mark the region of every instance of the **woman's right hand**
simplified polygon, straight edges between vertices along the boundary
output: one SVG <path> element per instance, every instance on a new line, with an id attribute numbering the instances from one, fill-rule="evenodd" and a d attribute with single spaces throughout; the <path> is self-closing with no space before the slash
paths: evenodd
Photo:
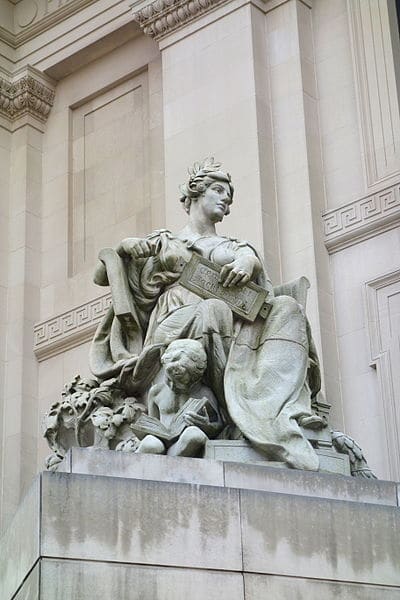
<path id="1" fill-rule="evenodd" d="M 117 249 L 118 254 L 125 256 L 129 256 L 135 259 L 143 259 L 148 258 L 152 256 L 157 256 L 159 249 L 159 239 L 125 238 L 120 244 Z"/>

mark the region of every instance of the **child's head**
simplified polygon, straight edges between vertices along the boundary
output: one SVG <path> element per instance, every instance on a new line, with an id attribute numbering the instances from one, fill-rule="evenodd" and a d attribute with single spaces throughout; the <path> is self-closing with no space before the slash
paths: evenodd
<path id="1" fill-rule="evenodd" d="M 164 366 L 167 377 L 174 385 L 180 389 L 189 389 L 196 383 L 200 381 L 207 366 L 207 357 L 202 345 L 199 341 L 190 339 L 181 339 L 170 343 L 163 355 L 161 361 Z"/>

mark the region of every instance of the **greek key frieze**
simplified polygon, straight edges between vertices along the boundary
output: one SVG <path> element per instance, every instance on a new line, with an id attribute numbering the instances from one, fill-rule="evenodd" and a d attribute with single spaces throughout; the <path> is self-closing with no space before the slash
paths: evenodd
<path id="1" fill-rule="evenodd" d="M 52 318 L 36 324 L 34 328 L 34 351 L 39 361 L 55 355 L 82 343 L 90 339 L 95 329 L 111 304 L 111 296 L 109 293 L 105 295 L 90 301 Z"/>
<path id="2" fill-rule="evenodd" d="M 323 222 L 325 237 L 325 243 L 330 253 L 372 236 L 381 231 L 393 228 L 400 223 L 400 185 L 396 184 L 372 195 L 356 200 L 337 209 L 330 210 L 323 215 Z"/>

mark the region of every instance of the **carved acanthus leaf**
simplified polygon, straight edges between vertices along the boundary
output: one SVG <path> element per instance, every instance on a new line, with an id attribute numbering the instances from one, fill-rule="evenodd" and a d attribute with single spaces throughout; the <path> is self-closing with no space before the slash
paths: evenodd
<path id="1" fill-rule="evenodd" d="M 156 0 L 138 11 L 133 10 L 133 18 L 140 26 L 145 34 L 149 35 L 157 40 L 161 38 L 219 5 L 223 4 L 227 0 Z"/>
<path id="2" fill-rule="evenodd" d="M 28 74 L 13 82 L 8 81 L 0 77 L 0 114 L 13 122 L 26 114 L 30 114 L 44 122 L 46 121 L 52 106 L 54 102 L 55 92 L 40 81 Z"/>

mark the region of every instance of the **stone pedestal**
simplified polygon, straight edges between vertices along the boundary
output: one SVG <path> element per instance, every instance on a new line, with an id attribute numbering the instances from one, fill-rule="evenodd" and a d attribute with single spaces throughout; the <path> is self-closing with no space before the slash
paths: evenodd
<path id="1" fill-rule="evenodd" d="M 35 481 L 0 544 L 0 582 L 2 600 L 87 600 L 95 598 L 120 598 L 126 600 L 170 600 L 174 599 L 245 600 L 306 598 L 310 600 L 377 600 L 400 599 L 400 515 L 396 483 L 236 463 L 160 456 L 142 456 L 89 449 L 72 449 L 62 465 L 64 472 L 42 473 Z"/>
<path id="2" fill-rule="evenodd" d="M 217 439 L 207 441 L 205 451 L 205 457 L 211 459 L 232 462 L 237 462 L 251 464 L 258 464 L 263 466 L 283 468 L 288 468 L 286 463 L 275 461 L 266 461 L 265 455 L 252 446 L 245 440 L 222 440 Z M 319 470 L 323 472 L 345 475 L 350 475 L 350 464 L 348 456 L 337 452 L 331 447 L 315 449 L 320 461 L 320 466 Z"/>

